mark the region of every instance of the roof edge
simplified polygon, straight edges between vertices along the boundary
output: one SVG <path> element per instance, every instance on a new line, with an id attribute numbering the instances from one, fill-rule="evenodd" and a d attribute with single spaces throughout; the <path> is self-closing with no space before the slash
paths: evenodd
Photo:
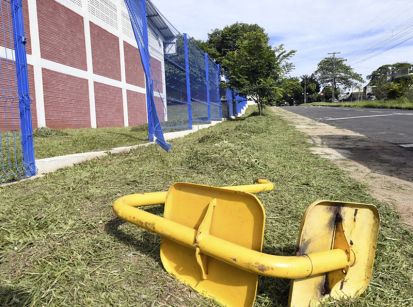
<path id="1" fill-rule="evenodd" d="M 163 36 L 164 40 L 169 41 L 175 39 L 179 32 L 172 24 L 160 11 L 154 4 L 151 0 L 146 0 L 147 6 L 147 13 L 148 23 L 154 28 Z"/>

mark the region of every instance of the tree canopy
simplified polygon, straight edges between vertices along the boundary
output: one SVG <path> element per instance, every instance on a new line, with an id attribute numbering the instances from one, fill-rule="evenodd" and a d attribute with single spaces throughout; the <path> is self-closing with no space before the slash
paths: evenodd
<path id="1" fill-rule="evenodd" d="M 406 96 L 409 98 L 413 95 L 412 91 L 413 83 L 413 65 L 409 63 L 397 63 L 393 64 L 388 64 L 380 66 L 380 67 L 372 72 L 367 78 L 369 81 L 369 86 L 372 86 L 373 90 L 373 94 L 379 99 L 394 99 Z"/>
<path id="2" fill-rule="evenodd" d="M 236 50 L 238 41 L 242 39 L 245 34 L 251 32 L 265 32 L 259 25 L 255 24 L 236 23 L 221 29 L 216 29 L 209 33 L 207 42 L 203 46 L 204 50 L 208 52 L 218 63 L 223 64 L 223 60 L 229 52 Z"/>
<path id="3" fill-rule="evenodd" d="M 301 82 L 300 82 L 303 89 L 303 94 L 305 89 L 306 90 L 307 98 L 306 102 L 314 102 L 319 100 L 319 95 L 321 87 L 320 84 L 314 74 L 309 75 L 305 75 L 301 76 Z M 302 100 L 304 101 L 304 96 Z"/>
<path id="4" fill-rule="evenodd" d="M 208 41 L 200 46 L 219 62 L 224 70 L 230 86 L 236 89 L 241 93 L 249 96 L 258 104 L 260 113 L 265 104 L 275 104 L 277 100 L 282 98 L 284 94 L 281 88 L 283 78 L 294 68 L 293 64 L 289 62 L 290 58 L 295 54 L 295 51 L 287 51 L 282 44 L 274 48 L 270 45 L 269 37 L 262 27 L 255 24 L 236 23 L 220 30 L 218 28 L 208 35 Z"/>
<path id="5" fill-rule="evenodd" d="M 350 88 L 357 85 L 358 83 L 362 83 L 364 80 L 361 75 L 355 72 L 352 67 L 346 64 L 346 59 L 338 57 L 331 56 L 325 58 L 319 62 L 315 75 L 319 82 L 324 86 L 331 86 L 335 93 L 338 87 Z M 333 93 L 333 99 L 335 98 Z"/>
<path id="6" fill-rule="evenodd" d="M 283 78 L 281 82 L 281 87 L 283 96 L 282 97 L 282 101 L 288 103 L 289 105 L 293 105 L 302 103 L 303 99 L 303 87 L 300 82 L 299 78 L 292 77 L 290 78 Z"/>

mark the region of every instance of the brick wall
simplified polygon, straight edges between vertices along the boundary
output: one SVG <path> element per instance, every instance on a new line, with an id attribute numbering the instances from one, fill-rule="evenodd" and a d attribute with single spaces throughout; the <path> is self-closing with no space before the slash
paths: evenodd
<path id="1" fill-rule="evenodd" d="M 53 0 L 37 0 L 37 10 L 41 55 L 44 59 L 78 69 L 87 71 L 86 50 L 83 17 L 70 9 Z M 86 75 L 81 78 L 54 71 L 65 68 L 46 61 L 46 67 L 42 71 L 46 126 L 52 128 L 79 128 L 91 126 L 88 81 Z M 93 70 L 95 74 L 119 81 L 121 80 L 121 72 L 119 42 L 119 38 L 90 21 L 90 31 L 92 52 Z M 95 82 L 95 98 L 97 127 L 103 127 L 124 126 L 122 95 L 122 89 L 115 87 Z M 144 88 L 145 80 L 138 49 L 123 41 L 124 49 L 126 83 Z M 146 99 L 144 94 L 127 90 L 129 125 L 133 126 L 147 123 L 146 104 Z M 32 64 L 28 68 L 33 128 L 38 128 L 36 109 L 34 76 Z M 155 91 L 163 92 L 162 75 L 162 62 L 151 57 L 152 76 L 155 82 Z M 27 53 L 31 54 L 30 26 L 27 1 L 23 1 L 24 22 L 27 41 L 26 46 Z M 157 112 L 161 121 L 164 117 L 163 101 L 155 96 Z M 0 0 L 3 9 L 0 17 L 4 22 L 8 17 L 7 12 L 8 2 Z M 18 129 L 19 125 L 18 111 L 14 113 L 16 117 L 9 128 Z M 0 34 L 0 44 L 13 49 L 13 40 L 7 43 Z M 0 125 L 5 125 L 4 120 L 0 119 Z M 7 86 L 0 84 L 0 89 Z"/>
<path id="2" fill-rule="evenodd" d="M 76 13 L 53 0 L 37 0 L 37 8 L 39 31 L 41 54 L 43 58 L 69 66 L 85 70 L 87 69 L 84 29 L 83 18 Z"/>
<path id="3" fill-rule="evenodd" d="M 0 0 L 0 9 L 1 7 L 0 16 L 0 46 L 3 46 L 7 48 L 14 49 L 13 33 L 11 12 L 10 8 L 10 4 L 6 1 L 2 0 L 1 2 Z"/>
<path id="4" fill-rule="evenodd" d="M 160 61 L 152 57 L 150 58 L 151 68 L 151 75 L 155 85 L 155 91 L 162 92 L 163 92 L 163 88 L 162 86 L 163 82 L 162 73 L 162 65 Z"/>
<path id="5" fill-rule="evenodd" d="M 3 59 L 0 59 L 0 125 L 0 131 L 19 130 L 19 101 L 17 87 L 15 66 L 15 62 Z"/>
<path id="6" fill-rule="evenodd" d="M 117 80 L 121 80 L 120 56 L 119 45 L 119 38 L 91 22 L 90 23 L 91 39 L 93 62 L 93 67 L 94 73 L 100 75 L 108 77 Z"/>
<path id="7" fill-rule="evenodd" d="M 146 99 L 145 94 L 135 92 L 127 90 L 128 112 L 128 116 L 129 126 L 135 126 L 147 123 L 146 103 Z"/>
<path id="8" fill-rule="evenodd" d="M 81 128 L 90 127 L 90 109 L 89 104 L 88 81 L 85 79 L 74 77 L 49 70 L 43 68 L 43 79 L 44 99 L 46 122 L 47 127 L 54 128 Z"/>
<path id="9" fill-rule="evenodd" d="M 138 86 L 143 87 L 145 86 L 143 67 L 142 66 L 139 54 L 139 50 L 128 43 L 124 42 L 124 49 L 125 67 L 126 79 L 127 83 Z"/>
<path id="10" fill-rule="evenodd" d="M 11 14 L 9 1 L 0 0 L 0 46 L 6 47 L 12 49 L 14 49 L 13 29 L 12 24 L 12 18 Z M 31 49 L 30 30 L 29 23 L 28 4 L 27 0 L 22 2 L 23 6 L 23 12 L 24 26 L 26 41 L 26 50 L 27 54 L 31 54 Z M 3 29 L 6 29 L 6 39 L 4 36 Z"/>
<path id="11" fill-rule="evenodd" d="M 124 127 L 123 111 L 122 94 L 122 90 L 119 88 L 95 82 L 94 84 L 95 92 L 96 117 L 97 123 L 97 127 Z"/>
<path id="12" fill-rule="evenodd" d="M 160 98 L 155 96 L 155 106 L 158 116 L 160 122 L 164 122 L 165 110 L 163 102 L 164 101 Z"/>

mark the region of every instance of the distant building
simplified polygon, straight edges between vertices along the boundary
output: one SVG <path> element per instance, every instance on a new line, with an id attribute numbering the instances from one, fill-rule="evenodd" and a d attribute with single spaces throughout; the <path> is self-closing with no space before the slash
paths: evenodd
<path id="1" fill-rule="evenodd" d="M 147 122 L 145 95 L 145 81 L 137 47 L 131 26 L 128 13 L 123 0 L 28 0 L 23 2 L 27 52 L 30 89 L 32 101 L 32 111 L 33 127 L 68 128 L 122 127 L 143 124 Z M 159 117 L 163 120 L 166 115 L 164 58 L 164 42 L 173 38 L 174 33 L 149 0 L 148 9 L 150 32 L 150 45 L 152 72 L 155 83 L 157 105 Z M 13 49 L 12 45 L 0 40 L 0 51 Z"/>

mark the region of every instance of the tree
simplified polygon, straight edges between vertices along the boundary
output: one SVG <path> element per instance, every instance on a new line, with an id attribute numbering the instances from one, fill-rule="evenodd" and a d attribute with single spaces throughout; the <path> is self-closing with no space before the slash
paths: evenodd
<path id="1" fill-rule="evenodd" d="M 322 96 L 324 99 L 324 101 L 328 101 L 333 100 L 333 90 L 332 86 L 328 85 L 323 88 L 321 92 Z M 335 95 L 339 95 L 340 93 L 340 89 L 338 88 L 334 91 Z"/>
<path id="2" fill-rule="evenodd" d="M 236 50 L 238 41 L 248 32 L 264 31 L 261 27 L 256 24 L 235 23 L 222 29 L 216 29 L 209 33 L 207 42 L 202 47 L 205 51 L 209 53 L 218 63 L 223 64 L 223 60 L 228 53 Z"/>
<path id="3" fill-rule="evenodd" d="M 277 61 L 274 50 L 269 45 L 269 39 L 266 33 L 262 29 L 245 33 L 237 42 L 236 50 L 229 51 L 223 59 L 223 64 L 227 69 L 227 75 L 231 87 L 235 88 L 243 94 L 248 95 L 257 103 L 260 115 L 265 104 L 270 104 L 272 100 L 275 100 L 277 91 L 277 80 L 279 71 L 279 67 Z"/>
<path id="4" fill-rule="evenodd" d="M 282 98 L 282 102 L 286 102 L 290 105 L 294 105 L 299 103 L 304 100 L 303 99 L 303 88 L 299 79 L 297 78 L 284 78 L 281 82 Z"/>
<path id="5" fill-rule="evenodd" d="M 275 53 L 277 66 L 279 67 L 279 77 L 283 78 L 287 76 L 293 69 L 294 71 L 295 65 L 289 60 L 296 54 L 296 50 L 289 50 L 291 51 L 286 50 L 284 45 L 282 44 L 280 45 L 273 48 L 273 49 Z"/>
<path id="6" fill-rule="evenodd" d="M 373 94 L 379 99 L 394 99 L 402 97 L 407 96 L 413 85 L 413 76 L 409 73 L 412 71 L 413 65 L 409 63 L 397 63 L 393 64 L 388 64 L 380 66 L 380 67 L 372 72 L 367 78 L 369 81 L 369 86 L 373 86 Z"/>
<path id="7" fill-rule="evenodd" d="M 260 115 L 265 104 L 275 104 L 278 100 L 282 98 L 284 93 L 281 87 L 284 84 L 281 82 L 294 67 L 289 61 L 291 57 L 295 54 L 295 51 L 287 51 L 283 45 L 272 48 L 269 43 L 269 38 L 264 29 L 256 24 L 235 23 L 222 29 L 215 29 L 212 33 L 208 34 L 208 39 L 206 44 L 197 44 L 211 55 L 217 62 L 221 64 L 230 86 L 243 94 L 251 97 L 258 104 Z"/>
<path id="8" fill-rule="evenodd" d="M 320 83 L 324 86 L 331 86 L 332 90 L 332 100 L 334 100 L 336 91 L 341 86 L 345 88 L 350 88 L 364 81 L 361 75 L 355 72 L 351 66 L 345 64 L 346 59 L 332 56 L 331 57 L 327 57 L 321 60 L 315 73 L 316 77 Z"/>
<path id="9" fill-rule="evenodd" d="M 303 101 L 304 103 L 309 102 L 313 102 L 318 100 L 319 93 L 321 88 L 319 83 L 314 74 L 309 75 L 311 76 L 305 75 L 301 76 L 301 85 L 303 89 L 303 98 L 307 98 Z"/>

